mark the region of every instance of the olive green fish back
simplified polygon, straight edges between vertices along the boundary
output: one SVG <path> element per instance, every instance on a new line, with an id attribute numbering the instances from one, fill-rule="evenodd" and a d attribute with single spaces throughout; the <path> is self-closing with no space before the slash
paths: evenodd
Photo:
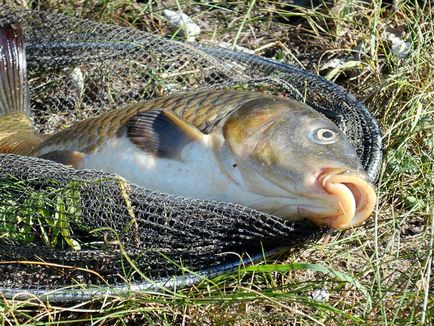
<path id="1" fill-rule="evenodd" d="M 213 129 L 224 117 L 232 112 L 242 100 L 252 99 L 267 96 L 255 93 L 232 91 L 210 90 L 202 90 L 204 91 L 177 94 L 170 96 L 166 96 L 153 99 L 147 101 L 111 111 L 97 117 L 82 121 L 65 130 L 55 134 L 43 142 L 30 153 L 38 155 L 39 147 L 53 146 L 68 150 L 89 153 L 95 150 L 105 142 L 108 138 L 115 137 L 119 131 L 126 127 L 127 122 L 131 117 L 139 112 L 154 109 L 159 109 L 170 110 L 206 134 L 210 133 Z"/>

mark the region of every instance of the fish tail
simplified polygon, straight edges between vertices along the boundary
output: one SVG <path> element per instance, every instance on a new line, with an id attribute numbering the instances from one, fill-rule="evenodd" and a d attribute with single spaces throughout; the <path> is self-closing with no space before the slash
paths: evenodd
<path id="1" fill-rule="evenodd" d="M 29 94 L 28 94 L 26 58 L 23 37 L 23 32 L 19 23 L 0 26 L 0 152 L 5 153 L 12 153 L 24 155 L 29 152 L 38 144 L 42 141 L 42 138 L 35 133 L 31 123 L 30 115 Z"/>
<path id="2" fill-rule="evenodd" d="M 22 30 L 19 24 L 8 24 L 0 27 L 0 115 L 2 116 L 6 114 L 20 112 L 29 115 L 28 93 L 26 87 L 26 61 Z"/>

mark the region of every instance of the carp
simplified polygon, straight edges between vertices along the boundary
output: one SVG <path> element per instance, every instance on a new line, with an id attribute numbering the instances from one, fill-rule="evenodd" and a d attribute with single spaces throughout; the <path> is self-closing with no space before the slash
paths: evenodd
<path id="1" fill-rule="evenodd" d="M 154 190 L 193 198 L 236 203 L 290 220 L 307 219 L 317 224 L 339 229 L 346 229 L 359 225 L 371 215 L 376 201 L 375 190 L 363 168 L 352 145 L 337 126 L 322 114 L 305 104 L 291 99 L 259 93 L 229 90 L 203 90 L 164 96 L 110 111 L 99 116 L 82 121 L 53 135 L 38 134 L 32 127 L 26 77 L 26 62 L 22 31 L 17 23 L 1 27 L 0 39 L 0 152 L 39 157 L 72 166 L 77 169 L 95 169 L 118 174 L 132 183 Z"/>

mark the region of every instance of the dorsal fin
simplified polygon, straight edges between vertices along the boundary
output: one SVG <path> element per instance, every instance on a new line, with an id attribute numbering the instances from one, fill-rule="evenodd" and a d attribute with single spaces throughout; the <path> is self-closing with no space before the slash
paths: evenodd
<path id="1" fill-rule="evenodd" d="M 175 113 L 158 109 L 152 109 L 145 111 L 139 112 L 128 120 L 127 136 L 132 142 L 146 153 L 165 158 L 174 158 L 178 159 L 182 150 L 187 144 L 200 139 L 204 135 L 197 129 L 178 117 Z"/>

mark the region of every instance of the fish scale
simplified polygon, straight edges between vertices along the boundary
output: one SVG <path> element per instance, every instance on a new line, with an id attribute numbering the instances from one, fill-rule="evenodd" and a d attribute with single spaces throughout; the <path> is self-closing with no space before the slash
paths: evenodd
<path id="1" fill-rule="evenodd" d="M 264 94 L 259 94 L 235 91 L 217 90 L 209 90 L 196 93 L 187 93 L 153 99 L 139 104 L 135 104 L 128 107 L 111 111 L 104 114 L 99 117 L 89 119 L 78 123 L 50 137 L 39 145 L 36 149 L 29 153 L 28 155 L 37 156 L 45 152 L 47 147 L 51 150 L 68 150 L 86 153 L 94 152 L 110 138 L 115 137 L 119 130 L 126 126 L 129 119 L 137 113 L 152 109 L 159 108 L 172 111 L 204 133 L 210 133 L 221 119 L 237 108 L 240 103 L 257 98 L 264 98 Z"/>

